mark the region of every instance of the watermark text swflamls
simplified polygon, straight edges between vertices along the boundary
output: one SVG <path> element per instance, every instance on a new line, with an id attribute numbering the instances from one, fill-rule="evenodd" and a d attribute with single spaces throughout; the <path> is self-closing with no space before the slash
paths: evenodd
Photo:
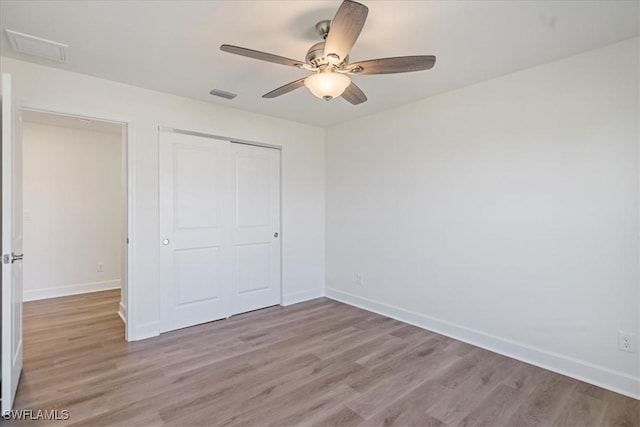
<path id="1" fill-rule="evenodd" d="M 7 420 L 15 420 L 20 421 L 24 420 L 35 421 L 62 421 L 69 420 L 70 416 L 68 410 L 44 410 L 23 409 L 19 410 L 12 410 L 3 412 L 1 417 Z"/>

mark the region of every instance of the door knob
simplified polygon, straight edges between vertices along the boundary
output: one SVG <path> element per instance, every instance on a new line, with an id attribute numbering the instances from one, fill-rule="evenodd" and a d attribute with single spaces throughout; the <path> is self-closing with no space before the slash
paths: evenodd
<path id="1" fill-rule="evenodd" d="M 279 233 L 277 232 L 276 233 L 275 231 L 274 236 L 276 239 L 279 235 Z"/>
<path id="2" fill-rule="evenodd" d="M 163 239 L 162 242 L 163 245 L 169 245 L 170 241 L 169 239 Z"/>
<path id="3" fill-rule="evenodd" d="M 9 264 L 9 263 L 13 264 L 14 262 L 23 260 L 24 254 L 20 254 L 16 255 L 16 254 L 12 252 L 10 256 L 7 254 L 3 255 L 3 263 L 5 264 Z"/>

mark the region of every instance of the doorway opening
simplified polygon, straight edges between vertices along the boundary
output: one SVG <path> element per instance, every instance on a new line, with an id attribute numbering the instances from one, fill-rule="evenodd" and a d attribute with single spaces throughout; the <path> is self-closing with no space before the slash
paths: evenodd
<path id="1" fill-rule="evenodd" d="M 113 310 L 107 309 L 122 318 L 120 333 L 126 339 L 126 328 L 128 300 L 128 131 L 126 123 L 27 109 L 22 110 L 23 181 L 23 244 L 25 256 L 23 262 L 23 291 L 24 303 L 46 308 L 49 301 L 59 303 L 65 300 L 50 300 L 64 297 L 83 299 L 89 311 L 93 300 L 113 304 Z"/>

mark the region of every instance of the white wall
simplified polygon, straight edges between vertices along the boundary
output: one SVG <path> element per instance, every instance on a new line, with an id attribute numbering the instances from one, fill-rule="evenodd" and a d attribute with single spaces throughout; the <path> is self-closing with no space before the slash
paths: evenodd
<path id="1" fill-rule="evenodd" d="M 327 129 L 326 142 L 327 263 L 327 295 L 402 318 L 492 349 L 639 397 L 639 355 L 617 350 L 618 330 L 639 334 L 639 43 L 634 39 L 468 87 Z M 357 273 L 363 274 L 364 286 L 355 285 Z"/>
<path id="2" fill-rule="evenodd" d="M 322 129 L 126 85 L 106 80 L 2 57 L 1 70 L 12 75 L 18 103 L 70 113 L 108 118 L 119 118 L 132 123 L 134 175 L 131 179 L 135 190 L 132 252 L 134 263 L 131 267 L 133 278 L 131 299 L 129 303 L 128 323 L 129 339 L 139 339 L 158 334 L 159 308 L 158 161 L 158 126 L 165 126 L 255 141 L 282 146 L 282 284 L 285 303 L 322 295 L 324 282 L 324 130 Z"/>
<path id="3" fill-rule="evenodd" d="M 23 126 L 23 141 L 24 253 L 24 300 L 48 298 L 120 287 L 123 221 L 123 199 L 121 191 L 121 134 L 98 132 L 25 122 Z M 98 273 L 97 263 L 102 263 L 103 271 Z"/>

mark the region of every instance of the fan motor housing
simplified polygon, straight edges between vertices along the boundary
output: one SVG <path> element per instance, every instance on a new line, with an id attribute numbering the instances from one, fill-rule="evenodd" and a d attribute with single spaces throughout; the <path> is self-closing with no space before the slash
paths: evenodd
<path id="1" fill-rule="evenodd" d="M 324 55 L 325 42 L 323 41 L 315 44 L 310 47 L 307 53 L 305 58 L 307 63 L 315 67 L 321 68 L 331 63 L 328 60 Z M 338 68 L 342 68 L 348 64 L 349 56 L 347 56 L 340 64 L 336 64 Z"/>
<path id="2" fill-rule="evenodd" d="M 324 49 L 325 41 L 319 42 L 311 46 L 308 51 L 305 58 L 307 62 L 312 65 L 317 67 L 324 64 L 328 63 L 324 57 Z"/>

